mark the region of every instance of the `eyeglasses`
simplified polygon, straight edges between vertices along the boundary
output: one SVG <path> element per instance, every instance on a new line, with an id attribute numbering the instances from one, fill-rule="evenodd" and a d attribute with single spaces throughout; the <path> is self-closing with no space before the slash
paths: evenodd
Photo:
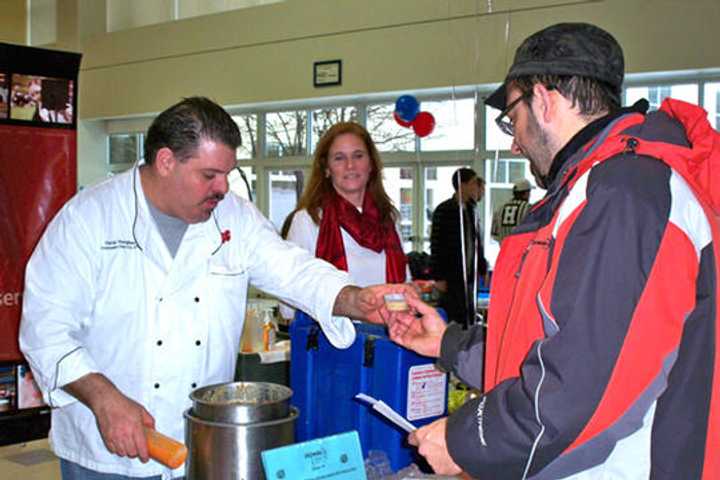
<path id="1" fill-rule="evenodd" d="M 496 117 L 495 122 L 502 132 L 510 136 L 515 136 L 514 126 L 507 116 L 518 103 L 532 96 L 532 91 L 525 93 L 517 98 L 513 101 Z"/>

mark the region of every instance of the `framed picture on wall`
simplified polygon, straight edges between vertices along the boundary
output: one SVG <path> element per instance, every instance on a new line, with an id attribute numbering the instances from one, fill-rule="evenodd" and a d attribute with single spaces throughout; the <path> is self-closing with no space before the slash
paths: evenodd
<path id="1" fill-rule="evenodd" d="M 314 87 L 318 87 L 337 86 L 342 84 L 342 60 L 330 60 L 328 61 L 324 61 L 314 62 L 313 67 L 313 79 Z"/>

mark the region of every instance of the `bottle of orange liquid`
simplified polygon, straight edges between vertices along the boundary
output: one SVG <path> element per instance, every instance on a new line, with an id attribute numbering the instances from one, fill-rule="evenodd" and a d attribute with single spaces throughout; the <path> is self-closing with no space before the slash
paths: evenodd
<path id="1" fill-rule="evenodd" d="M 264 314 L 263 333 L 263 351 L 269 351 L 274 343 L 275 343 L 276 337 L 277 326 L 273 320 L 270 312 L 266 310 Z"/>

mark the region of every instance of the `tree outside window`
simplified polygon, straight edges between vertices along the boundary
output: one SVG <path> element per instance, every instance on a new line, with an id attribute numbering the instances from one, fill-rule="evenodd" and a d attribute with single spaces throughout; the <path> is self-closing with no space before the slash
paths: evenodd
<path id="1" fill-rule="evenodd" d="M 306 135 L 307 111 L 287 111 L 285 112 L 271 112 L 266 115 L 266 156 L 271 157 L 304 156 L 306 152 Z"/>
<path id="2" fill-rule="evenodd" d="M 236 115 L 232 117 L 238 126 L 241 134 L 242 145 L 237 150 L 237 159 L 249 159 L 257 157 L 257 114 L 250 114 L 248 115 Z"/>
<path id="3" fill-rule="evenodd" d="M 358 122 L 358 112 L 357 108 L 353 106 L 347 107 L 335 107 L 318 109 L 311 111 L 312 139 L 311 151 L 314 152 L 318 142 L 329 128 L 337 123 L 344 122 Z"/>

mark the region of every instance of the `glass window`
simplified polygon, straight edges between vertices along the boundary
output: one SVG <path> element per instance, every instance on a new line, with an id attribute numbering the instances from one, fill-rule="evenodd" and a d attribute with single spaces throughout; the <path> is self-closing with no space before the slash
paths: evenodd
<path id="1" fill-rule="evenodd" d="M 400 127 L 393 118 L 394 104 L 383 104 L 369 105 L 367 108 L 367 128 L 379 151 L 415 151 L 415 135 L 411 128 Z"/>
<path id="2" fill-rule="evenodd" d="M 420 139 L 421 150 L 427 151 L 450 150 L 472 150 L 474 146 L 474 98 L 423 102 L 420 110 L 430 112 L 434 117 L 436 124 L 433 132 L 429 135 Z"/>
<path id="3" fill-rule="evenodd" d="M 650 104 L 650 110 L 657 110 L 660 106 L 663 99 L 669 96 L 673 98 L 696 104 L 698 103 L 699 90 L 697 84 L 682 84 L 678 85 L 643 87 L 631 87 L 626 89 L 625 94 L 625 101 L 626 105 L 632 105 L 638 100 L 644 98 L 648 100 Z"/>
<path id="4" fill-rule="evenodd" d="M 385 167 L 383 170 L 383 184 L 386 191 L 392 202 L 400 213 L 399 226 L 402 236 L 402 240 L 403 249 L 406 253 L 412 250 L 413 203 L 413 174 L 408 178 L 401 178 L 400 173 L 402 169 L 398 167 Z"/>
<path id="5" fill-rule="evenodd" d="M 467 165 L 457 165 L 455 166 L 450 166 L 428 167 L 424 168 L 425 182 L 425 211 L 422 217 L 422 228 L 421 232 L 422 238 L 423 250 L 430 253 L 430 240 L 432 225 L 432 214 L 437 205 L 453 196 L 455 191 L 452 185 L 452 175 L 457 169 Z"/>
<path id="6" fill-rule="evenodd" d="M 425 193 L 425 205 L 435 205 L 434 194 L 435 190 L 430 188 L 426 188 Z"/>
<path id="7" fill-rule="evenodd" d="M 529 170 L 529 161 L 522 159 L 518 160 L 514 159 L 508 161 L 508 175 L 510 182 L 515 182 L 526 177 Z"/>
<path id="8" fill-rule="evenodd" d="M 279 232 L 287 215 L 294 209 L 301 194 L 304 182 L 304 175 L 303 170 L 275 170 L 271 171 L 269 176 L 270 188 L 270 195 L 269 218 Z"/>
<path id="9" fill-rule="evenodd" d="M 706 83 L 704 87 L 704 106 L 703 106 L 708 113 L 708 119 L 712 126 L 716 129 L 720 128 L 720 82 L 715 82 L 713 83 Z"/>
<path id="10" fill-rule="evenodd" d="M 499 250 L 499 243 L 492 239 L 490 232 L 493 212 L 497 210 L 506 202 L 512 198 L 512 185 L 516 180 L 527 179 L 533 187 L 530 193 L 530 204 L 535 203 L 543 198 L 545 190 L 537 187 L 530 170 L 530 163 L 525 159 L 501 159 L 496 163 L 494 159 L 487 159 L 485 163 L 488 182 L 486 192 L 488 204 L 479 205 L 478 210 L 483 217 L 485 256 L 490 265 L 494 266 Z"/>
<path id="11" fill-rule="evenodd" d="M 495 122 L 495 120 L 501 111 L 485 105 L 485 140 L 486 150 L 490 151 L 501 150 L 510 150 L 513 138 L 501 131 Z"/>
<path id="12" fill-rule="evenodd" d="M 401 217 L 401 219 L 412 220 L 412 188 L 400 188 L 400 202 L 399 206 Z"/>
<path id="13" fill-rule="evenodd" d="M 664 99 L 671 96 L 671 88 L 668 86 L 661 86 L 659 87 L 650 87 L 648 90 L 648 100 L 650 104 L 650 110 L 655 110 L 659 109 L 661 104 Z"/>
<path id="14" fill-rule="evenodd" d="M 333 125 L 340 122 L 358 122 L 358 112 L 356 107 L 353 106 L 349 107 L 337 107 L 318 109 L 312 111 L 312 140 L 311 151 L 314 151 L 317 144 L 324 133 Z"/>
<path id="15" fill-rule="evenodd" d="M 109 156 L 108 160 L 110 165 L 121 165 L 132 164 L 136 162 L 138 158 L 138 152 L 139 148 L 142 148 L 140 138 L 142 134 L 114 134 L 109 136 Z"/>
<path id="16" fill-rule="evenodd" d="M 487 172 L 488 181 L 492 183 L 512 183 L 521 179 L 530 177 L 529 162 L 524 159 L 499 159 L 496 163 L 494 159 L 490 160 L 489 171 Z"/>
<path id="17" fill-rule="evenodd" d="M 255 158 L 257 155 L 257 114 L 249 114 L 247 115 L 236 115 L 232 117 L 237 124 L 241 134 L 242 145 L 237 149 L 237 159 L 246 159 Z"/>
<path id="18" fill-rule="evenodd" d="M 244 166 L 242 167 L 237 167 L 228 173 L 228 181 L 230 191 L 243 198 L 254 202 L 256 198 L 256 179 L 255 167 Z M 245 178 L 243 180 L 243 173 Z"/>
<path id="19" fill-rule="evenodd" d="M 306 151 L 306 135 L 307 113 L 304 111 L 290 111 L 288 112 L 274 112 L 266 114 L 266 153 L 268 157 L 277 157 L 305 155 Z"/>

